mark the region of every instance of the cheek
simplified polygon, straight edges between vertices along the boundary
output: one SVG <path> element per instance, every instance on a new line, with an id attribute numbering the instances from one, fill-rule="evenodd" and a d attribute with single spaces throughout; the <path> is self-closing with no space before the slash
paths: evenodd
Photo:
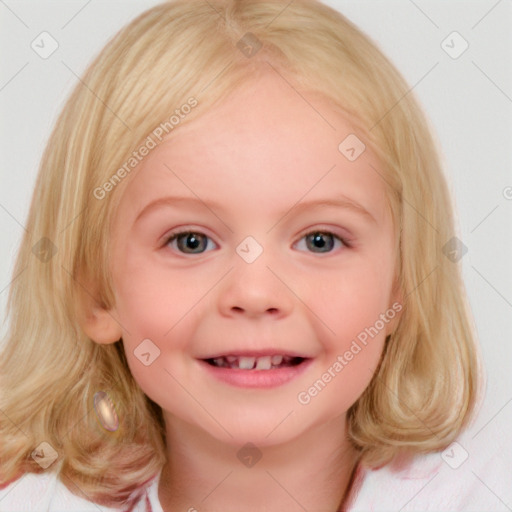
<path id="1" fill-rule="evenodd" d="M 326 279 L 323 285 L 312 290 L 314 303 L 319 317 L 329 327 L 330 337 L 338 348 L 343 348 L 359 335 L 364 339 L 364 333 L 374 325 L 385 336 L 390 319 L 386 317 L 386 312 L 391 308 L 392 276 L 392 271 L 377 265 L 365 265 L 353 265 L 349 268 L 345 269 L 335 278 Z"/>
<path id="2" fill-rule="evenodd" d="M 187 348 L 193 332 L 193 327 L 202 311 L 200 300 L 208 290 L 208 278 L 196 272 L 168 272 L 154 261 L 143 259 L 127 252 L 124 259 L 113 273 L 116 306 L 114 316 L 121 325 L 123 333 L 122 337 L 124 349 L 130 370 L 134 378 L 144 392 L 157 403 L 166 403 L 170 395 L 178 397 L 186 402 L 186 396 L 181 388 L 168 372 L 180 381 L 188 377 L 182 372 L 188 372 L 187 368 L 173 364 Z"/>
<path id="3" fill-rule="evenodd" d="M 320 415 L 339 414 L 348 410 L 358 399 L 370 383 L 381 358 L 388 327 L 395 312 L 389 303 L 390 284 L 380 281 L 377 273 L 354 271 L 350 278 L 345 278 L 336 285 L 330 286 L 328 295 L 326 289 L 321 302 L 324 306 L 322 319 L 329 329 L 318 330 L 317 335 L 322 343 L 323 354 L 318 374 L 308 383 L 309 387 L 301 390 L 302 394 L 297 397 L 300 404 L 307 405 L 305 413 L 309 414 L 315 411 Z"/>
<path id="4" fill-rule="evenodd" d="M 163 340 L 169 337 L 170 333 L 181 320 L 193 312 L 194 306 L 208 290 L 209 284 L 216 276 L 205 276 L 198 272 L 183 272 L 166 270 L 161 261 L 156 259 L 138 257 L 137 254 L 127 254 L 124 260 L 122 268 L 117 268 L 113 275 L 116 300 L 116 314 L 125 334 L 123 339 L 136 342 L 146 338 L 158 340 Z"/>

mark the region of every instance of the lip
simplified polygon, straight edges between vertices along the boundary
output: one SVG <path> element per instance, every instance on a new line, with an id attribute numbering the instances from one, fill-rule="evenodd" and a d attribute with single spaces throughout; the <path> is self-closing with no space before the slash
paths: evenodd
<path id="1" fill-rule="evenodd" d="M 198 362 L 205 371 L 216 379 L 229 385 L 242 388 L 253 388 L 268 389 L 277 387 L 285 384 L 298 377 L 309 367 L 313 360 L 312 358 L 308 358 L 298 365 L 279 368 L 268 370 L 249 370 L 224 368 L 213 366 L 204 360 L 198 360 Z M 246 352 L 250 356 L 254 356 L 254 352 Z M 272 355 L 269 351 L 263 355 Z M 284 352 L 274 352 L 274 354 L 281 354 Z M 237 352 L 236 355 L 240 355 L 243 353 Z"/>
<path id="2" fill-rule="evenodd" d="M 284 355 L 292 357 L 299 357 L 305 359 L 310 359 L 310 357 L 306 355 L 296 352 L 290 351 L 286 349 L 281 350 L 277 349 L 269 349 L 267 350 L 264 349 L 260 350 L 242 350 L 224 351 L 216 353 L 212 355 L 207 355 L 196 358 L 202 360 L 209 359 L 213 359 L 217 358 L 230 356 L 241 357 L 255 357 L 257 358 L 267 356 L 280 355 Z"/>

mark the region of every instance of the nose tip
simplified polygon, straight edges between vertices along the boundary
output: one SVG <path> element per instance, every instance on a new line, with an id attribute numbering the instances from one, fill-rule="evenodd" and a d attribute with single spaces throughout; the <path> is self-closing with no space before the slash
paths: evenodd
<path id="1" fill-rule="evenodd" d="M 293 306 L 289 292 L 278 277 L 262 262 L 253 262 L 255 263 L 242 265 L 225 280 L 218 296 L 218 309 L 224 316 L 249 317 L 254 318 L 260 316 L 268 318 L 276 318 L 288 315 Z"/>

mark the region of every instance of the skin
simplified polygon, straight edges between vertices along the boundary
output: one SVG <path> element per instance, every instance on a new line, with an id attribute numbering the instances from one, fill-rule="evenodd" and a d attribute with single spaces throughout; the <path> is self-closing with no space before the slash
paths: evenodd
<path id="1" fill-rule="evenodd" d="M 111 343 L 122 337 L 130 369 L 143 391 L 162 407 L 166 425 L 169 464 L 164 467 L 158 495 L 165 510 L 238 511 L 310 510 L 335 511 L 342 500 L 358 455 L 346 438 L 346 412 L 368 386 L 380 358 L 386 337 L 396 324 L 391 321 L 305 406 L 296 397 L 319 379 L 365 328 L 373 325 L 398 298 L 394 284 L 395 242 L 384 182 L 370 165 L 378 169 L 380 164 L 368 148 L 352 163 L 340 153 L 337 145 L 355 130 L 330 103 L 313 94 L 303 94 L 305 101 L 278 74 L 270 73 L 255 79 L 213 108 L 178 129 L 142 161 L 135 175 L 125 185 L 112 229 L 112 276 L 116 298 L 115 307 L 107 311 L 95 305 L 84 322 L 84 329 L 97 343 Z M 220 353 L 271 348 L 310 356 L 312 363 L 293 381 L 272 389 L 242 389 L 214 379 L 197 359 Z M 173 229 L 200 231 L 208 237 L 206 252 L 195 254 L 180 253 L 177 241 L 166 243 Z M 335 241 L 331 252 L 320 252 L 306 243 L 305 234 L 317 231 L 332 233 L 348 240 L 350 247 L 327 235 L 326 242 Z M 291 208 L 298 202 L 343 198 L 358 205 L 368 213 L 353 208 L 325 207 Z M 252 236 L 264 250 L 253 263 L 246 263 L 235 250 L 247 236 Z M 142 364 L 133 352 L 147 338 L 160 348 L 160 355 L 149 367 Z M 256 465 L 247 468 L 236 455 L 247 442 L 253 443 L 262 456 Z M 171 195 L 195 199 L 196 203 L 173 202 L 147 209 L 148 204 Z M 217 203 L 208 207 L 196 198 Z"/>

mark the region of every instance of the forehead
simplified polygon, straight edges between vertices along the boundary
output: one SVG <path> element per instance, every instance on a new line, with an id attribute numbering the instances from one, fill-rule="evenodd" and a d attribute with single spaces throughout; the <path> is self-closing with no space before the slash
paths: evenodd
<path id="1" fill-rule="evenodd" d="M 272 72 L 247 83 L 234 91 L 219 103 L 177 129 L 140 163 L 133 181 L 127 185 L 123 200 L 135 208 L 165 193 L 211 198 L 243 207 L 265 198 L 266 206 L 299 201 L 301 198 L 316 199 L 328 194 L 342 193 L 374 209 L 377 215 L 384 213 L 385 185 L 378 172 L 379 162 L 367 147 L 357 159 L 352 161 L 339 148 L 347 140 L 359 152 L 356 129 L 333 103 L 315 94 L 298 91 L 278 73 Z M 202 109 L 200 100 L 197 109 Z"/>

